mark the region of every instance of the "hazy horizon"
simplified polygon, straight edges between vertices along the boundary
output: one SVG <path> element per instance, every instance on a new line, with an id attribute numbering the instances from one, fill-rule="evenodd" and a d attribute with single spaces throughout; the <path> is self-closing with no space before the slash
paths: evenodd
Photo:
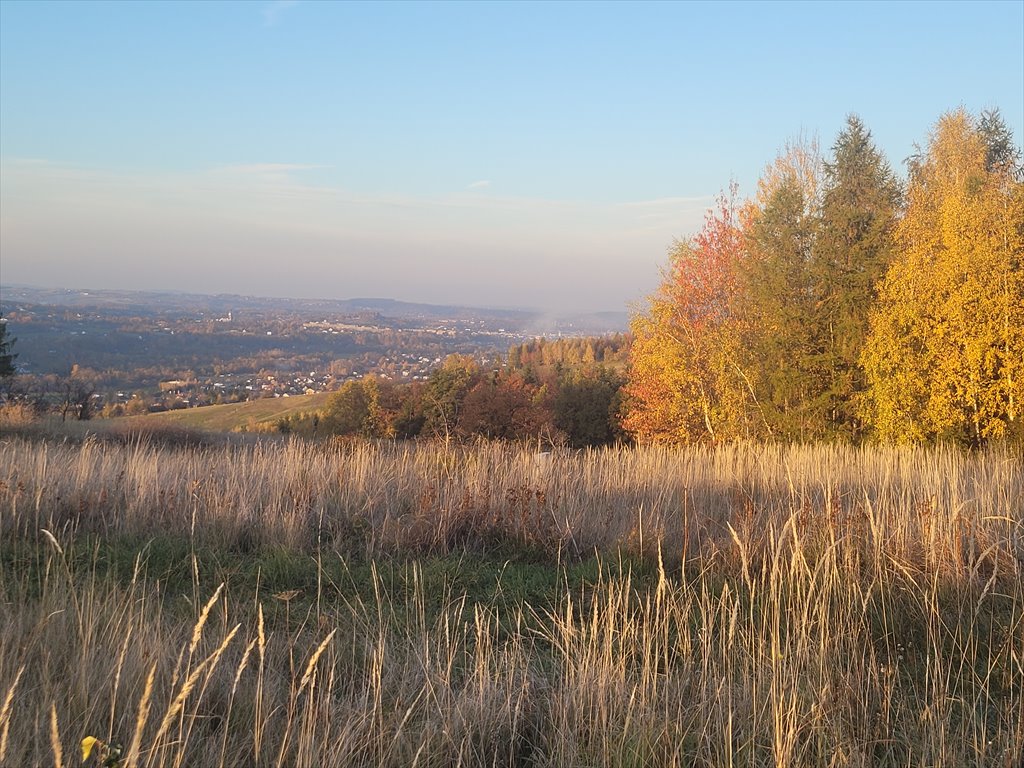
<path id="1" fill-rule="evenodd" d="M 858 113 L 898 174 L 941 114 L 962 105 L 973 112 L 998 106 L 1020 146 L 1024 120 L 1024 3 L 338 3 L 316 2 L 169 3 L 7 2 L 0 7 L 0 282 L 78 289 L 155 290 L 317 299 L 379 297 L 422 303 L 564 311 L 624 311 L 655 289 L 672 240 L 694 233 L 715 195 L 735 178 L 744 197 L 753 194 L 759 174 L 788 138 L 816 134 L 826 154 L 848 113 Z"/>
<path id="2" fill-rule="evenodd" d="M 167 288 L 113 288 L 106 286 L 43 285 L 20 282 L 0 283 L 0 300 L 10 301 L 6 291 L 55 292 L 83 295 L 106 293 L 131 295 L 132 294 L 192 297 L 214 299 L 235 298 L 262 301 L 359 303 L 364 302 L 394 302 L 399 304 L 420 305 L 434 307 L 449 307 L 468 310 L 527 313 L 553 318 L 578 315 L 628 315 L 633 310 L 643 308 L 627 306 L 621 309 L 568 310 L 562 311 L 526 305 L 488 305 L 476 303 L 441 303 L 420 301 L 396 296 L 373 296 L 367 295 L 333 296 L 314 295 L 304 296 L 257 293 L 241 293 L 232 291 L 218 292 L 198 290 L 182 290 Z"/>

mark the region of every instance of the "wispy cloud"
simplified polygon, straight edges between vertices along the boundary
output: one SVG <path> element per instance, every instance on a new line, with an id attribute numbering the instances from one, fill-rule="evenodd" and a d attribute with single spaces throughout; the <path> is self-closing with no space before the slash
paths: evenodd
<path id="1" fill-rule="evenodd" d="M 224 166 L 220 169 L 240 172 L 267 173 L 288 173 L 288 172 L 322 168 L 327 167 L 323 165 L 312 164 L 277 163 L 257 163 L 253 164 L 247 164 Z"/>
<path id="2" fill-rule="evenodd" d="M 273 0 L 262 7 L 262 13 L 264 21 L 264 26 L 268 27 L 275 26 L 286 11 L 297 4 L 298 0 Z"/>
<path id="3" fill-rule="evenodd" d="M 480 189 L 488 187 L 492 184 L 490 180 L 479 180 L 471 183 L 467 185 L 466 189 Z"/>
<path id="4" fill-rule="evenodd" d="M 322 169 L 328 167 L 324 165 L 310 164 L 276 163 L 254 163 L 222 166 L 207 171 L 210 175 L 223 178 L 227 177 L 239 179 L 299 183 L 294 176 L 304 171 Z"/>
<path id="5" fill-rule="evenodd" d="M 713 202 L 715 196 L 707 195 L 690 197 L 668 197 L 619 203 L 618 206 L 624 214 L 638 225 L 648 226 L 657 229 L 676 224 L 682 219 L 692 219 L 696 215 L 703 215 Z"/>
<path id="6" fill-rule="evenodd" d="M 683 197 L 666 197 L 647 200 L 635 201 L 628 202 L 621 204 L 627 207 L 636 208 L 661 208 L 669 206 L 674 206 L 684 208 L 689 208 L 696 204 L 703 205 L 715 199 L 713 195 L 706 195 L 705 196 Z"/>

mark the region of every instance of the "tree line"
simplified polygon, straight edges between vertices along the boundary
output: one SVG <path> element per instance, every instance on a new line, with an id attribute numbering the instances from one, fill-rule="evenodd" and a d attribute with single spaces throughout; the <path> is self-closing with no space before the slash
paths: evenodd
<path id="1" fill-rule="evenodd" d="M 632 359 L 625 390 L 624 428 L 642 442 L 686 443 L 754 439 L 791 441 L 876 439 L 894 443 L 946 440 L 976 446 L 995 438 L 1021 439 L 1024 392 L 1024 183 L 1020 151 L 998 110 L 975 115 L 960 109 L 941 116 L 924 145 L 908 162 L 908 178 L 901 183 L 858 116 L 850 116 L 825 158 L 814 141 L 792 141 L 763 172 L 753 199 L 740 200 L 735 184 L 721 195 L 696 236 L 674 242 L 660 287 L 645 312 L 634 318 Z"/>
<path id="2" fill-rule="evenodd" d="M 602 338 L 540 339 L 512 347 L 504 364 L 489 366 L 468 355 L 451 355 L 423 382 L 402 383 L 372 375 L 345 382 L 321 412 L 287 417 L 276 423 L 278 431 L 310 436 L 337 435 L 408 439 L 422 437 L 446 439 L 482 438 L 511 441 L 531 440 L 544 445 L 566 444 L 573 447 L 606 445 L 624 440 L 620 416 L 622 391 L 629 341 L 625 334 Z"/>

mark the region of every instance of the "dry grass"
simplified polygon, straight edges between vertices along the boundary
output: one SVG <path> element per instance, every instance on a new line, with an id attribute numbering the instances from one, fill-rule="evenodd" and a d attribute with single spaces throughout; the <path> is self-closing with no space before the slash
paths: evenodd
<path id="1" fill-rule="evenodd" d="M 8 430 L 22 428 L 35 422 L 38 418 L 34 407 L 28 403 L 18 402 L 0 402 L 0 429 L 7 431 Z"/>
<path id="2" fill-rule="evenodd" d="M 531 451 L 497 446 L 451 449 L 431 445 L 270 443 L 162 448 L 142 441 L 59 444 L 11 438 L 0 442 L 0 754 L 4 765 L 37 765 L 73 761 L 76 743 L 87 734 L 126 745 L 126 764 L 141 766 L 363 765 L 996 766 L 1019 768 L 1024 746 L 1024 469 L 1010 454 L 830 447 L 614 450 L 536 457 Z M 562 573 L 597 552 L 604 556 L 601 574 L 585 584 L 566 578 L 545 603 L 478 600 L 454 579 L 437 588 L 422 562 L 443 553 L 510 561 L 497 579 L 497 591 L 516 589 L 517 553 Z M 106 568 L 104 542 L 165 540 L 170 534 L 223 561 L 227 584 L 209 581 L 197 555 L 188 588 L 176 591 L 140 557 L 130 578 Z M 238 578 L 233 566 L 269 548 L 316 564 L 315 594 L 274 594 Z M 368 564 L 364 587 L 331 577 L 331 562 L 346 559 Z M 407 588 L 397 590 L 376 565 L 410 560 Z"/>

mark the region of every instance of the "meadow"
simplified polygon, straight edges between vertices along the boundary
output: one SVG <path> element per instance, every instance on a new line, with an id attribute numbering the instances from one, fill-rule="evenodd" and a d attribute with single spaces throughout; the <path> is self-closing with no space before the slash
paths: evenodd
<path id="1" fill-rule="evenodd" d="M 199 408 L 187 408 L 131 417 L 131 423 L 140 427 L 148 426 L 158 430 L 179 428 L 215 432 L 240 431 L 271 431 L 280 419 L 314 413 L 322 409 L 330 398 L 330 393 L 318 393 L 310 395 L 302 395 L 285 398 L 265 398 L 247 401 L 206 406 Z"/>
<path id="2" fill-rule="evenodd" d="M 1019 766 L 1024 753 L 1024 467 L 1019 450 L 750 445 L 709 448 L 619 448 L 539 454 L 528 446 L 270 439 L 203 441 L 127 435 L 58 439 L 9 430 L 0 440 L 0 765 L 80 765 L 83 737 L 100 739 L 88 761 L 129 766 Z"/>

